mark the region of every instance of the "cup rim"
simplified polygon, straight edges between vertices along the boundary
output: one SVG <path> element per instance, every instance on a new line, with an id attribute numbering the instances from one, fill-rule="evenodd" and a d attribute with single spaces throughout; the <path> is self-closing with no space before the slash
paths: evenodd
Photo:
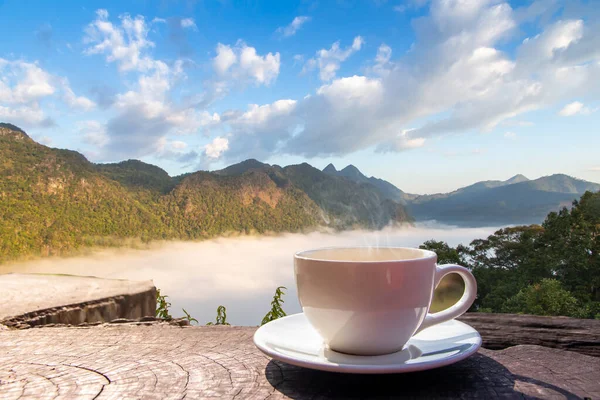
<path id="1" fill-rule="evenodd" d="M 331 246 L 299 251 L 294 254 L 294 259 L 299 259 L 309 261 L 314 261 L 332 263 L 347 263 L 370 264 L 395 263 L 404 263 L 418 261 L 422 260 L 437 259 L 437 254 L 432 251 L 415 247 L 389 246 Z M 361 249 L 365 249 L 367 248 L 389 249 L 402 250 L 417 250 L 423 253 L 423 257 L 405 259 L 379 260 L 359 260 L 355 261 L 341 260 L 335 260 L 316 257 L 312 257 L 303 255 L 307 253 L 328 250 L 340 250 Z"/>

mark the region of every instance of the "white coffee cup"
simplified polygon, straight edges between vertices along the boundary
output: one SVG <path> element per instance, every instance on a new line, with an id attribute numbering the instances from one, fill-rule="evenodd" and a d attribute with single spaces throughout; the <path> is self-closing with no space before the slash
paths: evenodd
<path id="1" fill-rule="evenodd" d="M 322 337 L 329 349 L 343 353 L 359 355 L 379 355 L 400 351 L 412 336 L 423 329 L 457 317 L 466 312 L 476 298 L 477 284 L 469 269 L 456 265 L 436 265 L 437 256 L 434 252 L 415 248 L 389 247 L 347 247 L 343 248 L 325 248 L 299 252 L 294 255 L 295 273 L 299 300 L 305 315 L 310 323 Z M 433 314 L 428 313 L 434 290 L 444 276 L 450 273 L 458 273 L 465 282 L 465 291 L 459 301 L 448 309 Z"/>

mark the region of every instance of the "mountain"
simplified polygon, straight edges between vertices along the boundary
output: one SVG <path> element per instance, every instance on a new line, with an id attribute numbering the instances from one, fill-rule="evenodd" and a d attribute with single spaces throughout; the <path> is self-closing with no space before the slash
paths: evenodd
<path id="1" fill-rule="evenodd" d="M 120 183 L 124 186 L 130 189 L 145 189 L 162 193 L 167 193 L 174 187 L 175 182 L 166 171 L 156 166 L 137 160 L 129 160 L 111 164 L 97 164 L 95 169 L 103 175 Z"/>
<path id="2" fill-rule="evenodd" d="M 506 181 L 489 181 L 477 183 L 446 194 L 420 196 L 412 200 L 407 206 L 410 213 L 418 220 L 434 220 L 445 223 L 462 226 L 470 226 L 524 224 L 541 223 L 549 212 L 556 211 L 564 206 L 568 206 L 587 191 L 595 192 L 600 190 L 600 185 L 570 177 L 562 173 L 533 180 L 529 180 L 522 175 L 518 175 Z"/>
<path id="3" fill-rule="evenodd" d="M 448 224 L 463 226 L 478 226 L 541 223 L 549 212 L 556 211 L 564 206 L 568 206 L 587 191 L 600 191 L 600 185 L 559 174 L 531 180 L 520 174 L 503 181 L 499 180 L 480 181 L 449 193 L 441 193 L 430 195 L 418 195 L 406 193 L 387 181 L 373 177 L 367 178 L 356 166 L 350 165 L 340 171 L 331 163 L 323 169 L 324 173 L 359 183 L 368 183 L 377 188 L 384 197 L 404 205 L 410 215 L 418 221 L 433 220 Z"/>
<path id="4" fill-rule="evenodd" d="M 47 147 L 34 141 L 22 130 L 10 124 L 0 124 L 0 261 L 31 255 L 65 254 L 84 246 L 95 245 L 120 245 L 130 240 L 177 239 L 202 239 L 230 232 L 300 231 L 321 225 L 341 229 L 357 227 L 380 228 L 390 223 L 411 220 L 403 206 L 386 198 L 379 190 L 368 183 L 359 183 L 328 175 L 306 164 L 282 168 L 250 160 L 213 172 L 199 172 L 173 177 L 160 168 L 137 160 L 129 160 L 112 164 L 93 164 L 78 152 Z"/>
<path id="5" fill-rule="evenodd" d="M 352 165 L 349 165 L 340 171 L 337 170 L 333 164 L 329 164 L 322 170 L 326 174 L 345 178 L 354 182 L 371 184 L 378 189 L 385 198 L 399 203 L 404 205 L 411 196 L 405 193 L 389 182 L 375 177 L 366 177 L 359 169 Z"/>
<path id="6" fill-rule="evenodd" d="M 294 165 L 283 168 L 283 172 L 294 185 L 300 188 L 322 209 L 327 213 L 324 217 L 328 223 L 337 226 L 352 226 L 359 227 L 363 226 L 380 228 L 386 225 L 391 221 L 400 222 L 412 220 L 402 205 L 390 199 L 375 186 L 368 182 L 357 182 L 341 177 L 329 175 L 308 164 L 304 163 L 299 165 Z"/>
<path id="7" fill-rule="evenodd" d="M 22 131 L 2 124 L 0 133 L 0 260 L 15 258 L 32 253 L 37 254 L 61 253 L 93 242 L 100 237 L 108 238 L 112 236 L 131 237 L 159 237 L 168 230 L 161 222 L 160 214 L 152 204 L 146 204 L 119 183 L 99 173 L 93 164 L 87 161 L 83 155 L 73 151 L 48 148 L 33 141 Z"/>
<path id="8" fill-rule="evenodd" d="M 461 194 L 474 194 L 489 189 L 522 182 L 529 180 L 524 175 L 518 174 L 505 181 L 496 180 L 492 180 L 477 182 L 473 184 L 448 193 L 440 193 L 429 195 L 414 195 L 410 200 L 411 203 L 421 203 L 432 200 L 447 198 Z"/>
<path id="9" fill-rule="evenodd" d="M 236 175 L 240 175 L 251 170 L 259 170 L 270 166 L 267 164 L 265 164 L 254 159 L 249 159 L 236 164 L 232 165 L 225 168 L 221 170 L 214 171 L 215 174 L 220 175 L 225 175 L 229 176 Z"/>
<path id="10" fill-rule="evenodd" d="M 283 167 L 266 164 L 250 159 L 215 172 L 219 175 L 234 176 L 260 171 L 268 175 L 274 182 L 283 187 L 291 186 L 301 189 L 322 211 L 322 217 L 327 225 L 346 228 L 355 227 L 381 228 L 391 222 L 402 222 L 411 220 L 403 206 L 391 200 L 366 178 L 359 181 L 331 175 L 317 169 L 306 163 Z M 355 169 L 361 176 L 360 171 Z"/>

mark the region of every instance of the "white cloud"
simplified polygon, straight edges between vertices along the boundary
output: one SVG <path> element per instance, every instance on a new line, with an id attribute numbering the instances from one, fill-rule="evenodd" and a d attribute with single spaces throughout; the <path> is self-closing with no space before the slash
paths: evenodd
<path id="1" fill-rule="evenodd" d="M 249 156 L 289 153 L 306 157 L 327 156 L 341 156 L 370 147 L 380 151 L 399 151 L 424 145 L 429 137 L 454 133 L 488 131 L 501 124 L 508 126 L 528 126 L 532 124 L 518 118 L 526 112 L 546 108 L 576 97 L 597 99 L 600 93 L 600 24 L 587 23 L 572 12 L 565 18 L 554 15 L 555 20 L 540 24 L 540 32 L 517 46 L 515 52 L 507 53 L 501 50 L 515 39 L 520 26 L 515 12 L 508 3 L 497 1 L 473 1 L 433 0 L 430 5 L 429 15 L 413 20 L 416 38 L 410 50 L 396 61 L 391 59 L 392 49 L 385 45 L 381 46 L 366 75 L 336 78 L 340 63 L 362 47 L 362 39 L 355 40 L 355 45 L 342 50 L 337 43 L 328 50 L 321 50 L 305 64 L 304 70 L 319 68 L 321 79 L 330 82 L 294 104 L 287 114 L 278 116 L 276 129 L 265 126 L 258 130 L 251 125 L 238 124 L 234 129 L 229 127 L 230 119 L 223 119 L 219 127 L 229 132 L 230 148 L 224 156 L 238 159 Z M 230 112 L 239 116 L 244 112 Z M 406 131 L 409 125 L 415 129 Z"/>
<path id="2" fill-rule="evenodd" d="M 51 74 L 40 67 L 37 62 L 32 63 L 21 60 L 8 60 L 0 58 L 0 119 L 26 127 L 47 127 L 55 125 L 54 121 L 45 115 L 41 105 L 43 100 L 60 96 L 64 103 L 72 108 L 82 110 L 89 110 L 95 107 L 95 103 L 83 96 L 77 96 L 70 87 L 67 79 Z"/>
<path id="3" fill-rule="evenodd" d="M 227 155 L 230 160 L 237 160 L 250 157 L 265 159 L 280 149 L 281 145 L 292 136 L 299 120 L 294 114 L 298 102 L 290 99 L 283 99 L 273 103 L 260 106 L 256 104 L 251 104 L 245 112 L 236 112 L 223 113 L 221 117 L 221 127 L 226 126 L 229 130 L 229 147 Z"/>
<path id="4" fill-rule="evenodd" d="M 171 144 L 172 148 L 175 150 L 182 150 L 186 148 L 187 148 L 188 144 L 182 141 L 173 141 Z"/>
<path id="5" fill-rule="evenodd" d="M 174 132 L 182 134 L 191 134 L 203 129 L 210 132 L 210 128 L 216 125 L 220 122 L 220 115 L 217 113 L 210 113 L 207 111 L 199 111 L 192 108 L 187 108 L 178 112 L 174 110 L 166 117 L 168 122 L 172 123 L 176 127 Z"/>
<path id="6" fill-rule="evenodd" d="M 247 71 L 250 76 L 258 83 L 265 84 L 267 85 L 275 79 L 279 73 L 280 63 L 280 57 L 278 52 L 275 56 L 270 53 L 264 56 L 259 56 L 256 52 L 255 48 L 243 46 L 239 58 L 239 63 L 242 70 Z"/>
<path id="7" fill-rule="evenodd" d="M 375 60 L 377 64 L 383 65 L 387 64 L 390 60 L 392 52 L 392 48 L 385 44 L 382 44 L 378 49 L 377 55 Z"/>
<path id="8" fill-rule="evenodd" d="M 167 20 L 163 18 L 155 17 L 154 19 L 153 17 L 152 23 L 167 23 Z"/>
<path id="9" fill-rule="evenodd" d="M 89 111 L 95 108 L 96 106 L 95 102 L 84 96 L 78 96 L 74 93 L 69 84 L 68 79 L 62 79 L 63 101 L 71 108 L 85 111 Z"/>
<path id="10" fill-rule="evenodd" d="M 53 76 L 38 66 L 37 63 L 29 63 L 21 60 L 11 61 L 0 58 L 0 102 L 14 104 L 25 104 L 39 101 L 43 98 L 53 95 L 57 90 L 53 81 Z"/>
<path id="11" fill-rule="evenodd" d="M 195 22 L 193 18 L 184 18 L 182 19 L 181 20 L 181 27 L 185 29 L 191 29 L 197 31 L 197 27 Z"/>
<path id="12" fill-rule="evenodd" d="M 411 137 L 410 132 L 414 129 L 405 129 L 400 132 L 397 136 L 393 138 L 389 141 L 380 143 L 376 148 L 377 152 L 385 153 L 390 152 L 397 152 L 423 147 L 425 143 L 426 138 Z"/>
<path id="13" fill-rule="evenodd" d="M 34 100 L 54 94 L 55 88 L 50 81 L 51 79 L 49 74 L 34 64 L 21 63 L 21 67 L 25 70 L 25 74 L 24 79 L 19 82 L 13 90 L 14 100 L 19 103 L 23 103 Z"/>
<path id="14" fill-rule="evenodd" d="M 280 34 L 284 37 L 287 37 L 295 35 L 297 31 L 301 28 L 302 25 L 311 20 L 311 18 L 307 16 L 296 16 L 290 24 L 284 27 L 279 27 L 276 32 Z"/>
<path id="15" fill-rule="evenodd" d="M 220 137 L 216 137 L 212 142 L 204 146 L 204 154 L 209 158 L 215 160 L 221 157 L 222 153 L 229 149 L 229 142 L 227 138 Z"/>
<path id="16" fill-rule="evenodd" d="M 196 151 L 192 150 L 188 151 L 183 151 L 188 147 L 186 142 L 169 140 L 165 137 L 161 137 L 156 143 L 156 150 L 154 154 L 157 158 L 170 160 L 189 165 L 198 159 L 199 155 Z"/>
<path id="17" fill-rule="evenodd" d="M 254 47 L 247 46 L 244 42 L 238 41 L 234 47 L 219 43 L 216 48 L 217 55 L 213 58 L 213 66 L 219 77 L 223 79 L 238 80 L 243 82 L 250 81 L 258 85 L 268 85 L 275 81 L 279 73 L 280 67 L 280 55 L 278 52 L 274 54 L 270 53 L 263 56 L 259 55 Z"/>
<path id="18" fill-rule="evenodd" d="M 215 70 L 219 75 L 223 75 L 227 73 L 230 68 L 237 62 L 237 56 L 232 48 L 229 46 L 219 43 L 216 48 L 217 55 L 213 60 L 213 65 Z"/>
<path id="19" fill-rule="evenodd" d="M 34 104 L 30 106 L 15 106 L 7 107 L 0 105 L 0 120 L 12 123 L 22 127 L 50 127 L 55 125 L 55 122 L 50 118 L 45 115 L 38 105 Z"/>
<path id="20" fill-rule="evenodd" d="M 559 115 L 587 114 L 595 111 L 590 107 L 600 94 L 600 25 L 578 8 L 559 8 L 530 6 L 516 10 L 501 0 L 484 1 L 431 0 L 427 14 L 413 20 L 414 42 L 409 51 L 402 52 L 382 43 L 371 61 L 362 64 L 361 74 L 339 77 L 342 63 L 363 47 L 364 40 L 358 35 L 349 47 L 342 47 L 339 42 L 319 51 L 305 63 L 303 70 L 318 70 L 322 85 L 303 98 L 281 100 L 262 105 L 254 104 L 242 110 L 231 110 L 220 115 L 204 108 L 215 99 L 222 96 L 234 85 L 272 85 L 278 78 L 281 66 L 280 53 L 262 53 L 240 41 L 232 45 L 218 44 L 212 64 L 216 75 L 207 85 L 207 91 L 192 101 L 176 92 L 178 83 L 186 79 L 183 60 L 167 61 L 154 58 L 151 52 L 155 45 L 148 36 L 150 24 L 141 16 L 125 15 L 110 21 L 108 11 L 100 10 L 85 32 L 85 53 L 99 55 L 123 72 L 125 91 L 116 95 L 110 105 L 111 117 L 95 142 L 104 145 L 106 155 L 119 158 L 155 154 L 168 137 L 179 134 L 204 133 L 227 140 L 227 148 L 219 147 L 218 157 L 239 158 L 250 156 L 264 158 L 276 154 L 291 154 L 307 156 L 342 155 L 368 148 L 384 151 L 399 151 L 422 146 L 433 136 L 462 132 L 486 131 L 501 125 L 506 127 L 531 125 L 522 115 L 529 111 L 564 105 Z M 42 105 L 57 97 L 70 107 L 85 110 L 95 107 L 93 101 L 73 91 L 64 80 L 49 73 L 36 63 L 0 60 L 0 119 L 26 122 L 31 126 L 47 126 L 53 123 L 44 113 Z M 538 30 L 524 41 L 519 36 L 530 28 Z M 163 154 L 179 151 L 174 144 L 163 148 Z M 183 30 L 184 19 L 177 19 L 177 26 Z M 579 102 L 569 103 L 575 99 L 583 99 L 587 106 Z M 524 21 L 530 24 L 526 30 L 520 25 Z"/>
<path id="21" fill-rule="evenodd" d="M 559 115 L 565 117 L 577 115 L 588 115 L 595 111 L 595 110 L 589 108 L 585 106 L 580 102 L 576 101 L 566 105 L 560 110 Z"/>
<path id="22" fill-rule="evenodd" d="M 107 12 L 99 9 L 96 20 L 87 27 L 85 41 L 89 46 L 86 50 L 86 54 L 104 54 L 108 62 L 115 62 L 121 72 L 137 73 L 137 80 L 127 82 L 128 90 L 115 95 L 111 107 L 116 113 L 101 129 L 97 129 L 86 136 L 88 142 L 100 147 L 102 151 L 97 152 L 97 158 L 104 160 L 112 160 L 133 157 L 141 157 L 152 154 L 158 157 L 188 163 L 199 154 L 193 151 L 182 153 L 179 147 L 184 142 L 174 141 L 172 147 L 167 139 L 168 135 L 203 133 L 219 121 L 219 115 L 202 109 L 196 102 L 183 99 L 176 101 L 173 91 L 177 83 L 187 79 L 184 69 L 184 60 L 179 59 L 169 63 L 154 57 L 147 52 L 155 46 L 148 38 L 148 27 L 143 16 L 132 17 L 125 15 L 120 17 L 120 25 L 109 21 Z M 194 21 L 190 19 L 173 19 L 179 28 L 194 28 Z M 152 22 L 164 22 L 156 19 Z"/>
<path id="23" fill-rule="evenodd" d="M 80 121 L 75 125 L 78 127 L 79 133 L 82 136 L 83 142 L 98 147 L 103 147 L 107 145 L 110 140 L 106 132 L 106 129 L 104 125 L 98 121 L 94 120 L 88 120 L 84 121 Z"/>
<path id="24" fill-rule="evenodd" d="M 36 137 L 34 138 L 37 142 L 46 146 L 48 146 L 52 145 L 53 141 L 51 137 L 44 135 L 42 136 Z"/>
<path id="25" fill-rule="evenodd" d="M 504 133 L 504 137 L 507 139 L 511 139 L 512 140 L 516 139 L 517 135 L 517 134 L 511 131 L 508 131 Z"/>
<path id="26" fill-rule="evenodd" d="M 148 57 L 143 55 L 143 50 L 156 46 L 153 42 L 148 39 L 148 26 L 146 25 L 144 17 L 139 15 L 134 18 L 126 14 L 120 17 L 120 26 L 115 25 L 108 20 L 109 15 L 106 10 L 101 9 L 96 12 L 97 16 L 96 20 L 89 24 L 85 31 L 84 43 L 90 46 L 84 50 L 84 53 L 89 55 L 96 54 L 106 54 L 106 62 L 117 62 L 121 71 L 127 71 L 134 70 L 145 71 L 153 67 L 152 60 Z"/>
<path id="27" fill-rule="evenodd" d="M 319 76 L 322 81 L 329 81 L 334 78 L 337 72 L 340 68 L 342 62 L 356 52 L 359 51 L 364 43 L 364 39 L 360 36 L 356 36 L 353 41 L 352 45 L 344 49 L 340 48 L 340 42 L 338 41 L 334 43 L 329 50 L 323 49 L 317 51 L 316 56 L 308 60 L 302 72 L 310 71 L 319 68 Z"/>
<path id="28" fill-rule="evenodd" d="M 597 167 L 592 167 L 588 168 L 588 171 L 595 172 L 600 172 L 600 166 L 595 166 Z"/>
<path id="29" fill-rule="evenodd" d="M 390 62 L 392 54 L 392 48 L 384 43 L 383 42 L 378 49 L 375 59 L 375 64 L 373 68 L 373 73 L 380 75 L 387 75 L 390 71 L 393 66 Z"/>

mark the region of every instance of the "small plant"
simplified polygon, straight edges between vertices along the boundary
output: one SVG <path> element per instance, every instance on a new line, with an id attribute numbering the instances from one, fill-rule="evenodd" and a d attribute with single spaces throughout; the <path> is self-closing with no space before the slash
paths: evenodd
<path id="1" fill-rule="evenodd" d="M 185 315 L 184 319 L 185 319 L 190 322 L 190 325 L 193 322 L 198 323 L 198 320 L 192 317 L 191 316 L 183 307 L 182 310 L 183 311 Z"/>
<path id="2" fill-rule="evenodd" d="M 167 301 L 167 295 L 161 295 L 160 293 L 160 289 L 157 289 L 157 304 L 156 315 L 157 317 L 170 320 L 172 317 L 169 312 L 169 308 L 171 307 L 171 303 Z"/>
<path id="3" fill-rule="evenodd" d="M 282 297 L 285 293 L 282 290 L 288 288 L 281 286 L 276 289 L 275 294 L 271 303 L 272 308 L 265 316 L 261 322 L 261 326 L 267 323 L 282 317 L 286 316 L 285 312 L 282 308 L 282 303 L 284 303 Z"/>
<path id="4" fill-rule="evenodd" d="M 230 325 L 226 320 L 227 317 L 226 312 L 226 307 L 225 307 L 221 305 L 217 308 L 217 313 L 216 320 L 213 324 L 213 322 L 209 322 L 205 325 Z"/>

